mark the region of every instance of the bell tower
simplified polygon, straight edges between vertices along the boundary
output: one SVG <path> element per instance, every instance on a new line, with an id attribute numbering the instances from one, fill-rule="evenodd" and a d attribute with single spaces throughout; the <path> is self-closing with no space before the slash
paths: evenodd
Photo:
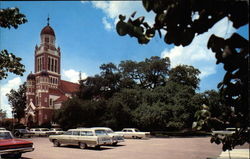
<path id="1" fill-rule="evenodd" d="M 56 38 L 55 33 L 49 22 L 50 19 L 48 17 L 47 21 L 47 25 L 41 30 L 40 37 L 40 42 L 39 46 L 35 45 L 35 64 L 34 71 L 36 87 L 35 97 L 35 101 L 34 106 L 35 104 L 37 112 L 37 116 L 38 126 L 42 123 L 47 123 L 45 122 L 52 120 L 50 119 L 53 113 L 53 109 L 54 104 L 53 101 L 50 96 L 50 90 L 53 89 L 58 89 L 61 79 L 60 69 L 61 55 L 60 49 L 58 46 L 56 49 Z"/>
<path id="2" fill-rule="evenodd" d="M 47 82 L 49 87 L 53 88 L 57 88 L 60 80 L 61 79 L 60 68 L 61 57 L 60 48 L 56 48 L 55 43 L 56 38 L 55 33 L 52 27 L 50 26 L 49 21 L 49 17 L 47 20 L 47 24 L 42 30 L 40 34 L 40 45 L 35 47 L 35 69 L 34 71 L 37 76 L 36 77 L 37 82 L 41 81 L 45 81 Z M 41 80 L 40 75 L 47 76 L 47 78 L 46 79 L 42 79 Z"/>

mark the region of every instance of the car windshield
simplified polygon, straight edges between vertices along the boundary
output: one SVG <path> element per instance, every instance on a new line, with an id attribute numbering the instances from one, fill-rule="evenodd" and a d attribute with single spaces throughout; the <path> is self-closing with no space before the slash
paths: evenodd
<path id="1" fill-rule="evenodd" d="M 67 131 L 63 133 L 65 134 L 63 135 L 72 135 L 72 131 Z"/>
<path id="2" fill-rule="evenodd" d="M 102 135 L 107 135 L 106 131 L 104 130 L 95 130 L 95 133 L 97 136 Z"/>
<path id="3" fill-rule="evenodd" d="M 139 130 L 137 129 L 135 129 L 135 132 L 139 132 Z"/>
<path id="4" fill-rule="evenodd" d="M 0 132 L 0 139 L 13 139 L 13 137 L 10 132 Z"/>
<path id="5" fill-rule="evenodd" d="M 106 131 L 108 132 L 106 133 L 112 133 L 114 132 L 110 129 Z"/>
<path id="6" fill-rule="evenodd" d="M 18 130 L 22 133 L 26 133 L 28 131 L 24 129 L 20 129 Z"/>

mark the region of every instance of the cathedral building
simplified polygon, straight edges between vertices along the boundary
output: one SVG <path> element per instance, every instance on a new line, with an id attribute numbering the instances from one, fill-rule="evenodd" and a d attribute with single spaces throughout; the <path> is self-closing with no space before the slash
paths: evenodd
<path id="1" fill-rule="evenodd" d="M 26 85 L 27 87 L 26 95 L 27 97 L 27 105 L 25 111 L 25 124 L 30 127 L 37 125 L 48 124 L 48 123 L 52 124 L 52 117 L 55 110 L 60 108 L 63 102 L 72 97 L 79 88 L 79 84 L 74 83 L 67 81 L 61 80 L 61 54 L 60 47 L 56 47 L 55 43 L 56 39 L 55 33 L 53 29 L 49 23 L 49 17 L 48 19 L 48 24 L 41 30 L 40 37 L 41 42 L 40 42 L 39 46 L 35 45 L 34 59 L 35 59 L 34 73 L 31 72 L 27 77 Z"/>

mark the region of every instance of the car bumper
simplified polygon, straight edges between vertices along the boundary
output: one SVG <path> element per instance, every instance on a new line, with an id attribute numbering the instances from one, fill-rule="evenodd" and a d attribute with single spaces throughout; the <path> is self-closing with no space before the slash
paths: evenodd
<path id="1" fill-rule="evenodd" d="M 34 150 L 34 147 L 28 147 L 26 148 L 11 149 L 3 150 L 0 151 L 0 155 L 5 154 L 14 154 L 21 153 L 30 152 Z"/>

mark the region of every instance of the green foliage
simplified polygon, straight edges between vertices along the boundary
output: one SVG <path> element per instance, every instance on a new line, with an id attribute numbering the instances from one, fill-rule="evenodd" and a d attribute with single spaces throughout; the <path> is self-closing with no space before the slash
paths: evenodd
<path id="1" fill-rule="evenodd" d="M 198 76 L 200 73 L 200 71 L 192 66 L 183 65 L 179 65 L 170 70 L 169 77 L 169 81 L 172 81 L 180 84 L 189 86 L 193 87 L 193 90 L 195 90 L 199 88 L 198 86 L 200 81 L 200 78 L 199 80 Z"/>
<path id="2" fill-rule="evenodd" d="M 21 62 L 20 64 L 21 59 L 20 57 L 16 57 L 13 53 L 10 53 L 6 50 L 2 50 L 0 56 L 0 80 L 7 78 L 9 72 L 13 73 L 17 75 L 21 75 L 22 76 L 25 70 L 24 66 Z M 9 28 L 14 27 L 16 30 L 20 24 L 23 24 L 27 22 L 27 20 L 24 14 L 20 13 L 18 8 L 9 8 L 5 9 L 1 9 L 0 12 L 0 27 L 5 28 Z"/>
<path id="3" fill-rule="evenodd" d="M 26 16 L 24 14 L 20 13 L 18 8 L 9 8 L 5 9 L 1 9 L 0 12 L 0 26 L 4 28 L 9 28 L 14 27 L 16 30 L 20 24 L 23 24 L 27 22 Z"/>
<path id="4" fill-rule="evenodd" d="M 18 90 L 11 89 L 13 90 L 9 91 L 11 92 L 5 95 L 8 97 L 9 104 L 11 105 L 14 116 L 14 118 L 17 118 L 18 120 L 18 124 L 20 120 L 20 119 L 24 117 L 25 116 L 26 100 L 26 83 L 23 83 L 23 84 L 19 86 Z"/>
<path id="5" fill-rule="evenodd" d="M 169 72 L 170 66 L 170 61 L 168 57 L 164 58 L 161 58 L 157 56 L 153 56 L 149 59 L 145 58 L 145 61 L 138 62 L 129 60 L 127 61 L 122 61 L 119 65 L 119 69 L 121 73 L 122 78 L 125 79 L 129 79 L 127 78 L 133 79 L 134 83 L 138 83 L 141 88 L 148 88 L 152 89 L 158 86 L 165 85 L 167 76 Z"/>
<path id="6" fill-rule="evenodd" d="M 112 63 L 104 64 L 100 67 L 101 71 L 100 75 L 96 75 L 93 77 L 89 77 L 85 80 L 80 81 L 80 89 L 76 97 L 71 99 L 63 104 L 62 108 L 55 114 L 55 121 L 61 125 L 65 129 L 82 126 L 86 127 L 93 126 L 107 126 L 117 130 L 126 127 L 137 127 L 146 130 L 178 130 L 191 127 L 194 118 L 194 114 L 198 109 L 200 107 L 190 101 L 195 95 L 195 89 L 198 87 L 199 78 L 198 77 L 199 70 L 196 69 L 190 66 L 178 66 L 182 69 L 170 69 L 170 63 L 169 58 L 161 58 L 154 56 L 148 59 L 147 57 L 144 61 L 138 62 L 129 60 L 127 61 L 121 61 L 118 67 Z M 174 73 L 179 74 L 189 74 L 189 76 L 183 79 L 184 84 L 177 80 L 172 80 L 170 80 L 170 71 L 173 79 Z M 197 87 L 195 87 L 191 84 L 193 79 Z"/>
<path id="7" fill-rule="evenodd" d="M 7 78 L 8 74 L 6 73 L 11 72 L 17 75 L 21 75 L 22 77 L 24 70 L 25 72 L 25 67 L 24 65 L 20 63 L 21 59 L 22 58 L 17 57 L 12 53 L 8 53 L 8 51 L 7 50 L 3 50 L 2 52 L 1 50 L 0 59 L 0 80 L 4 79 L 2 78 Z"/>
<path id="8" fill-rule="evenodd" d="M 75 97 L 63 103 L 62 108 L 56 111 L 54 116 L 54 120 L 59 124 L 66 130 L 70 128 L 83 127 L 89 127 L 94 125 L 97 126 L 101 123 L 102 119 L 102 116 L 105 111 L 105 102 L 101 100 L 99 101 L 82 100 L 77 97 Z"/>
<path id="9" fill-rule="evenodd" d="M 162 37 L 161 29 L 167 32 L 163 40 L 168 44 L 181 45 L 185 46 L 189 45 L 192 41 L 196 34 L 201 34 L 205 32 L 210 28 L 217 22 L 223 18 L 228 17 L 232 21 L 235 28 L 238 28 L 248 23 L 248 1 L 226 0 L 207 0 L 203 1 L 195 0 L 188 0 L 184 1 L 178 0 L 160 0 L 156 1 L 148 0 L 143 0 L 142 3 L 144 7 L 148 12 L 152 11 L 156 14 L 155 18 L 155 22 L 152 27 L 145 21 L 143 16 L 138 18 L 134 19 L 135 13 L 133 13 L 128 19 L 126 23 L 125 21 L 126 17 L 121 15 L 119 17 L 119 21 L 116 26 L 117 32 L 119 35 L 123 36 L 127 34 L 138 39 L 139 44 L 147 44 L 151 38 L 155 36 L 156 30 Z M 200 16 L 198 18 L 194 18 L 195 14 Z"/>
<path id="10" fill-rule="evenodd" d="M 0 110 L 0 121 L 1 121 L 6 118 L 6 111 L 5 111 L 1 109 Z"/>

